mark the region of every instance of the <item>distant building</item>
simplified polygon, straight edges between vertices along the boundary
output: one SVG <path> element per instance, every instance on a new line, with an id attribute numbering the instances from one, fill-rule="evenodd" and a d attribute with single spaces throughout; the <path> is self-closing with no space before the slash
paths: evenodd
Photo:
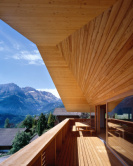
<path id="1" fill-rule="evenodd" d="M 65 108 L 56 108 L 53 113 L 53 115 L 57 117 L 58 122 L 60 122 L 67 118 L 80 118 L 81 114 L 81 112 L 67 112 Z"/>
<path id="2" fill-rule="evenodd" d="M 26 130 L 26 128 L 0 128 L 0 150 L 10 150 L 12 147 L 12 143 L 15 137 L 18 132 L 21 132 Z"/>

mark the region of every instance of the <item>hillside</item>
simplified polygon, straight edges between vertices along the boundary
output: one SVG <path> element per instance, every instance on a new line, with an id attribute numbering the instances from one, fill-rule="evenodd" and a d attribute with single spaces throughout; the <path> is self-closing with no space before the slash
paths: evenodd
<path id="1" fill-rule="evenodd" d="M 119 115 L 130 114 L 128 115 L 133 114 L 133 95 L 131 96 L 129 96 L 123 99 L 112 111 L 108 113 L 110 117 L 112 117 L 116 114 Z M 133 120 L 133 115 L 132 118 Z"/>
<path id="2" fill-rule="evenodd" d="M 28 114 L 34 115 L 39 114 L 42 112 L 44 113 L 48 113 L 57 107 L 64 107 L 62 102 L 61 99 L 60 99 L 56 97 L 51 93 L 44 91 L 39 91 L 31 87 L 20 88 L 20 87 L 13 83 L 8 83 L 10 84 L 0 84 L 0 114 L 5 114 L 20 115 L 24 116 Z"/>
<path id="3" fill-rule="evenodd" d="M 13 126 L 17 124 L 18 124 L 25 119 L 25 116 L 21 115 L 16 115 L 8 114 L 4 113 L 6 114 L 0 114 L 0 128 L 3 128 L 5 123 L 5 121 L 8 117 L 9 121 L 10 122 L 8 123 L 13 124 Z"/>

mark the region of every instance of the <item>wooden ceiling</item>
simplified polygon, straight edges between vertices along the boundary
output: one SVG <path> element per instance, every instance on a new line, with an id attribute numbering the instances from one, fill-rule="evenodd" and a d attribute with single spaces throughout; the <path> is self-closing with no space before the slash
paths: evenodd
<path id="1" fill-rule="evenodd" d="M 47 67 L 50 74 L 59 93 L 67 111 L 83 112 L 87 112 L 90 111 L 90 103 L 89 105 L 85 98 L 75 79 L 66 62 L 62 56 L 61 55 L 57 47 L 50 47 L 38 46 L 38 48 Z"/>
<path id="2" fill-rule="evenodd" d="M 71 34 L 76 30 L 80 28 L 95 17 L 102 13 L 102 12 L 116 2 L 116 0 L 0 0 L 0 15 L 1 19 L 7 23 L 23 35 L 29 39 L 37 45 L 54 46 L 60 42 Z"/>
<path id="3" fill-rule="evenodd" d="M 23 35 L 36 44 L 41 54 L 58 91 L 65 106 L 67 111 L 76 111 L 86 112 L 91 110 L 93 105 L 106 103 L 109 99 L 124 93 L 127 95 L 133 90 L 133 0 L 65 0 L 0 0 L 0 18 L 7 23 Z"/>
<path id="4" fill-rule="evenodd" d="M 58 47 L 62 55 L 65 59 L 70 69 L 71 70 L 88 102 L 89 103 L 96 104 L 104 102 L 108 99 L 125 92 L 133 89 L 133 0 L 126 0 L 124 1 L 119 1 L 112 7 L 107 10 L 90 22 L 60 43 Z"/>

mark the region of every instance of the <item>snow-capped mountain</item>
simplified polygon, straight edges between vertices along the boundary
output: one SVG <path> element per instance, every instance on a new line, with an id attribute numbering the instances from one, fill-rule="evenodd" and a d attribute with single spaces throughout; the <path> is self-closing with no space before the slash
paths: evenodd
<path id="1" fill-rule="evenodd" d="M 52 93 L 44 91 L 39 91 L 33 88 L 29 87 L 21 88 L 15 84 L 14 83 L 11 83 L 7 84 L 0 84 L 0 113 L 8 113 L 18 115 L 25 115 L 29 114 L 33 115 L 36 114 L 40 114 L 41 112 L 46 113 L 52 110 L 57 107 L 63 107 L 63 105 L 62 101 L 53 95 Z"/>

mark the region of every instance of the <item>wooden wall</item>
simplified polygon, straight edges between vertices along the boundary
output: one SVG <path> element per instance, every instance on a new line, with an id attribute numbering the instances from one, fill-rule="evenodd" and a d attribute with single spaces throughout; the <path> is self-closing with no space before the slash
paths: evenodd
<path id="1" fill-rule="evenodd" d="M 86 98 L 89 103 L 96 104 L 104 102 L 108 99 L 118 95 L 125 92 L 133 89 L 133 0 L 119 0 L 116 4 L 94 19 L 59 44 L 58 43 L 58 47 L 62 55 L 65 59 L 69 67 L 77 81 Z"/>

